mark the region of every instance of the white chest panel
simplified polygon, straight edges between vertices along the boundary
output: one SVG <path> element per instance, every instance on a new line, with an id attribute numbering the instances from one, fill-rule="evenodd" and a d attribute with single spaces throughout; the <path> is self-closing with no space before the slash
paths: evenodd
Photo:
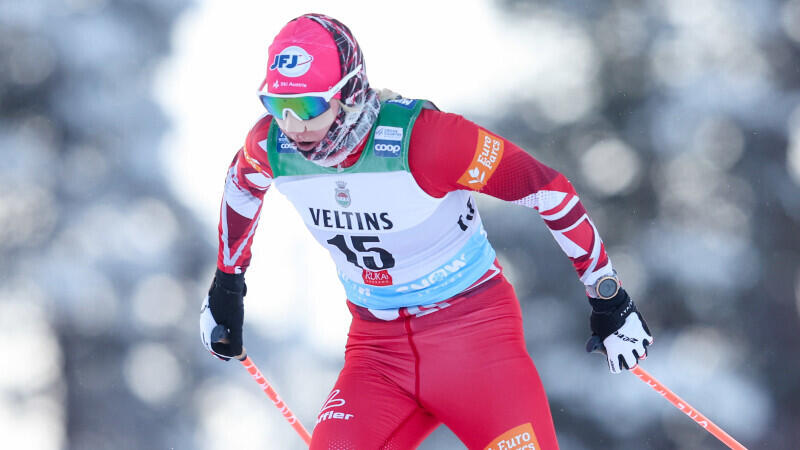
<path id="1" fill-rule="evenodd" d="M 328 174 L 277 177 L 274 183 L 279 190 L 288 197 L 315 238 L 330 251 L 350 301 L 364 307 L 382 309 L 429 304 L 449 298 L 465 289 L 490 268 L 496 255 L 487 240 L 472 195 L 466 191 L 454 191 L 439 200 L 424 193 L 408 171 L 380 172 Z"/>

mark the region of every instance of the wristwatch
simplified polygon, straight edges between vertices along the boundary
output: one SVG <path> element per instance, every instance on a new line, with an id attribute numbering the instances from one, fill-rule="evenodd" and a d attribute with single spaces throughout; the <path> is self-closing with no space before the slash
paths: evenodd
<path id="1" fill-rule="evenodd" d="M 586 293 L 591 297 L 604 300 L 610 299 L 616 296 L 622 286 L 615 270 L 612 274 L 603 276 L 596 281 L 593 285 L 586 285 Z"/>

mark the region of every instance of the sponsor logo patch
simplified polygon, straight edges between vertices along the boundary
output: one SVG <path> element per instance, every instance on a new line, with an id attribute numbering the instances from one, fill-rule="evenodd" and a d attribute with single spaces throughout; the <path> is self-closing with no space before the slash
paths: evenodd
<path id="1" fill-rule="evenodd" d="M 277 70 L 281 75 L 292 78 L 302 76 L 310 69 L 313 56 L 309 55 L 304 49 L 298 46 L 289 46 L 282 50 L 279 54 L 275 55 L 274 59 L 268 70 Z"/>
<path id="2" fill-rule="evenodd" d="M 377 157 L 381 157 L 390 158 L 399 157 L 403 138 L 403 128 L 386 126 L 378 126 L 375 132 L 374 139 L 374 151 Z"/>
<path id="3" fill-rule="evenodd" d="M 277 152 L 281 154 L 296 153 L 296 147 L 283 132 L 279 130 L 277 138 Z"/>
<path id="4" fill-rule="evenodd" d="M 351 199 L 349 191 L 346 186 L 347 183 L 343 181 L 336 181 L 335 194 L 335 199 L 340 206 L 347 207 L 351 204 Z"/>
<path id="5" fill-rule="evenodd" d="M 338 389 L 334 389 L 331 393 L 325 403 L 317 420 L 316 424 L 329 420 L 349 420 L 353 418 L 355 414 L 333 411 L 332 408 L 338 408 L 344 406 L 346 403 L 345 399 L 337 398 L 341 391 Z"/>
<path id="6" fill-rule="evenodd" d="M 387 270 L 374 271 L 363 269 L 362 277 L 365 284 L 376 286 L 388 286 L 392 285 L 392 278 Z"/>
<path id="7" fill-rule="evenodd" d="M 413 99 L 399 98 L 400 99 L 396 99 L 388 100 L 387 103 L 397 104 L 398 105 L 408 109 L 413 109 L 413 108 L 417 101 Z"/>
<path id="8" fill-rule="evenodd" d="M 499 164 L 503 154 L 504 144 L 502 139 L 488 133 L 482 129 L 479 129 L 478 137 L 475 154 L 473 160 L 458 181 L 458 183 L 472 190 L 481 190 L 489 180 Z"/>
<path id="9" fill-rule="evenodd" d="M 532 427 L 531 423 L 526 423 L 505 432 L 492 441 L 484 450 L 541 450 L 539 444 Z"/>

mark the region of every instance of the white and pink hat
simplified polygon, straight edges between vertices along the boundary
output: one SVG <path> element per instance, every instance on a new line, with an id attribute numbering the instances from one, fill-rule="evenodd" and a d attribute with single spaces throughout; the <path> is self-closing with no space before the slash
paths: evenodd
<path id="1" fill-rule="evenodd" d="M 260 88 L 274 94 L 293 94 L 309 92 L 324 92 L 338 83 L 342 77 L 339 52 L 331 34 L 318 23 L 310 18 L 302 16 L 287 24 L 274 39 L 268 50 L 268 65 L 266 77 Z M 335 98 L 341 98 L 338 92 Z"/>
<path id="2" fill-rule="evenodd" d="M 334 18 L 321 14 L 310 13 L 295 18 L 283 27 L 269 47 L 266 76 L 259 89 L 259 96 L 264 95 L 264 91 L 270 94 L 300 94 L 328 91 L 348 77 L 334 97 L 351 108 L 341 108 L 325 137 L 312 151 L 299 151 L 303 156 L 319 165 L 329 167 L 339 163 L 362 142 L 371 129 L 380 109 L 380 103 L 376 91 L 370 89 L 361 49 L 348 27 Z"/>
<path id="3" fill-rule="evenodd" d="M 306 14 L 290 21 L 282 28 L 269 47 L 266 76 L 259 89 L 273 94 L 299 94 L 311 92 L 325 92 L 334 86 L 346 75 L 358 69 L 357 75 L 350 79 L 334 97 L 351 106 L 359 105 L 363 102 L 369 87 L 360 47 L 350 31 L 345 25 L 333 18 L 320 14 Z"/>

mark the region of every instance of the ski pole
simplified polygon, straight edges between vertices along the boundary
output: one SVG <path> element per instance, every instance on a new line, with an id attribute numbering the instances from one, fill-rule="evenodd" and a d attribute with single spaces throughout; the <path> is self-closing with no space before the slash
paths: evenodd
<path id="1" fill-rule="evenodd" d="M 748 450 L 744 446 L 711 421 L 673 392 L 665 386 L 637 364 L 631 370 L 632 373 L 666 399 L 674 406 L 693 420 L 699 425 L 731 449 L 738 450 Z M 601 340 L 598 336 L 592 336 L 587 343 L 587 350 L 591 352 L 599 352 L 605 354 L 606 352 Z"/>
<path id="2" fill-rule="evenodd" d="M 246 351 L 243 347 L 241 355 L 235 357 L 244 367 L 247 371 L 258 384 L 294 429 L 300 436 L 306 444 L 310 446 L 311 438 L 309 433 L 280 397 L 246 353 Z M 213 343 L 226 343 L 227 339 L 227 330 L 221 325 L 217 325 L 212 331 L 211 338 Z"/>

